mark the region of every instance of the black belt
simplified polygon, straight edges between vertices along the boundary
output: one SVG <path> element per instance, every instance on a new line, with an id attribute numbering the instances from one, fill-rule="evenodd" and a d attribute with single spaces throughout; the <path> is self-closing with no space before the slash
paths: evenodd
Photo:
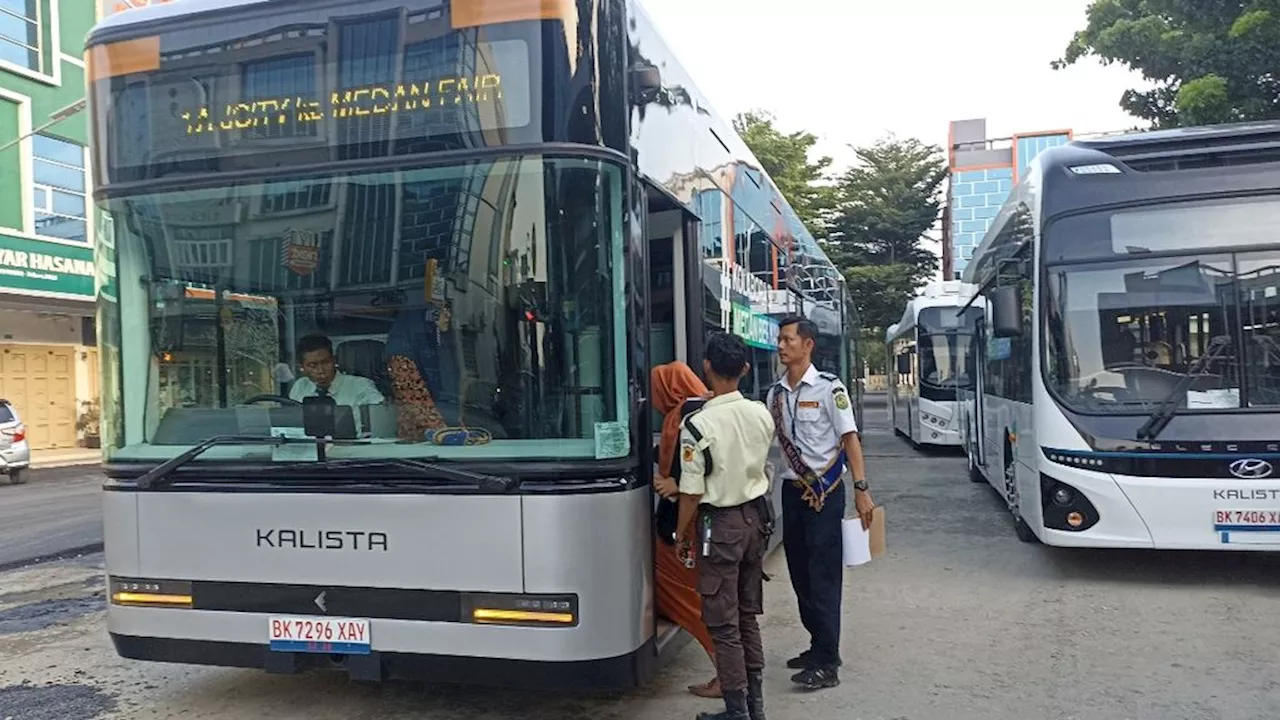
<path id="1" fill-rule="evenodd" d="M 763 531 L 767 535 L 772 535 L 775 528 L 776 518 L 769 492 L 756 498 L 736 506 L 716 506 L 705 503 L 700 504 L 699 509 L 706 512 L 723 512 L 737 510 L 754 505 L 759 513 Z"/>

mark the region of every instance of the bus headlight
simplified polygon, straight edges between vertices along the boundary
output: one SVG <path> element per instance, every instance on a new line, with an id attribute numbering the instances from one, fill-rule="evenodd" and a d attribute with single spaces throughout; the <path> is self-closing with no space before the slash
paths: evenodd
<path id="1" fill-rule="evenodd" d="M 1100 519 L 1099 511 L 1079 489 L 1041 472 L 1041 504 L 1044 528 L 1073 532 L 1082 532 L 1096 525 Z"/>
<path id="2" fill-rule="evenodd" d="M 1054 503 L 1062 507 L 1066 507 L 1070 506 L 1073 498 L 1073 494 L 1070 488 L 1059 483 L 1053 491 L 1052 498 Z"/>
<path id="3" fill-rule="evenodd" d="M 111 590 L 110 597 L 111 604 L 123 606 L 146 607 L 191 608 L 193 604 L 192 583 L 188 581 L 138 579 L 130 578 L 116 578 L 112 577 L 109 584 Z"/>

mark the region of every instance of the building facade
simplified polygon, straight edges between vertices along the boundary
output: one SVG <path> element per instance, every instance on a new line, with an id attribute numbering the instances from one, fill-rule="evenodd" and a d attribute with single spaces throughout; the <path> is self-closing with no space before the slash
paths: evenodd
<path id="1" fill-rule="evenodd" d="M 95 444 L 98 377 L 95 320 L 96 277 L 93 254 L 96 226 L 87 148 L 88 122 L 82 110 L 85 91 L 83 39 L 97 18 L 98 0 L 20 0 L 0 3 L 0 293 L 0 396 L 13 403 L 28 427 L 27 436 L 35 449 L 67 448 Z"/>
<path id="2" fill-rule="evenodd" d="M 988 138 L 985 118 L 951 122 L 949 133 L 949 176 L 946 205 L 944 212 L 942 273 L 944 279 L 958 279 L 961 275 L 1013 187 L 1034 158 L 1043 150 L 1070 142 L 1072 130 L 1059 130 L 1028 132 L 997 139 Z"/>

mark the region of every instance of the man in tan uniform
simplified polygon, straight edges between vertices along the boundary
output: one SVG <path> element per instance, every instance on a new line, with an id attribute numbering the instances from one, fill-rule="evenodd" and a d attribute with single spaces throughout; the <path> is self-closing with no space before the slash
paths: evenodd
<path id="1" fill-rule="evenodd" d="M 745 398 L 738 390 L 739 380 L 749 372 L 748 349 L 739 337 L 718 332 L 708 340 L 703 368 L 714 397 L 683 421 L 681 429 L 680 511 L 677 528 L 678 550 L 687 561 L 697 556 L 703 620 L 712 634 L 716 650 L 718 671 L 726 708 L 723 713 L 699 713 L 698 720 L 765 720 L 762 687 L 764 654 L 757 616 L 763 612 L 763 561 L 773 522 L 765 464 L 774 433 L 773 417 L 762 403 Z"/>

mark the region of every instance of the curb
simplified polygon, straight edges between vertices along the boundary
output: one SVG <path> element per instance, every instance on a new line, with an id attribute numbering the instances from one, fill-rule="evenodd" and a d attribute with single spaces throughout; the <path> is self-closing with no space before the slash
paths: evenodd
<path id="1" fill-rule="evenodd" d="M 63 550 L 58 552 L 25 559 L 6 561 L 0 564 L 0 573 L 18 569 L 23 569 L 36 565 L 54 561 L 68 559 L 72 557 L 92 554 L 102 552 L 104 548 L 103 542 Z"/>
<path id="2" fill-rule="evenodd" d="M 71 467 L 94 466 L 100 466 L 102 463 L 102 457 L 95 457 L 93 458 L 71 458 L 63 460 L 58 460 L 34 461 L 28 466 L 30 470 L 45 470 Z"/>

